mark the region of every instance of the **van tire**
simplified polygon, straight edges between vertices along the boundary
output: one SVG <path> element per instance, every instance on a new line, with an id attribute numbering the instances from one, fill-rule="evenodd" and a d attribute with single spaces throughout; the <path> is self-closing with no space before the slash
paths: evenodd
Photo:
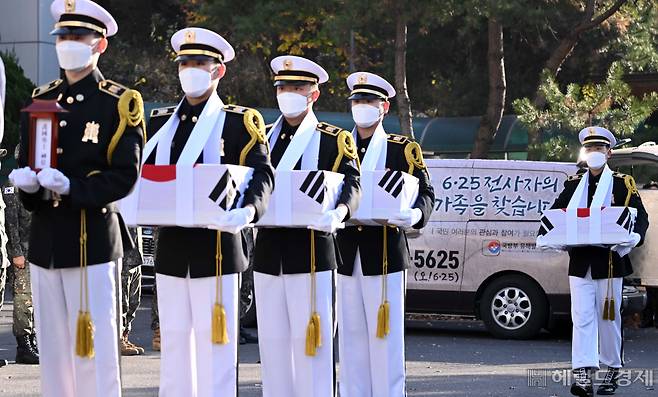
<path id="1" fill-rule="evenodd" d="M 533 279 L 520 275 L 506 275 L 492 281 L 485 289 L 479 303 L 479 313 L 488 331 L 498 338 L 513 339 L 527 339 L 535 337 L 547 323 L 548 305 L 545 294 Z M 512 306 L 511 312 L 506 311 Z"/>

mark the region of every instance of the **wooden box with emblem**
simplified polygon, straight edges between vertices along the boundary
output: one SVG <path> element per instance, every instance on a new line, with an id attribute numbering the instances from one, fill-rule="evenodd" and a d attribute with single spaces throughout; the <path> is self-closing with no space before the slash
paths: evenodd
<path id="1" fill-rule="evenodd" d="M 290 171 L 277 171 L 275 178 L 275 188 L 270 200 L 268 210 L 255 226 L 260 227 L 290 227 L 305 228 L 309 225 L 316 223 L 324 213 L 335 208 L 342 188 L 344 175 L 330 171 L 314 170 L 294 170 Z"/>
<path id="2" fill-rule="evenodd" d="M 540 221 L 540 227 L 537 238 L 537 247 L 542 248 L 549 248 L 559 246 L 576 246 L 599 245 L 610 246 L 623 243 L 630 242 L 637 213 L 636 208 L 612 206 L 611 207 L 593 208 L 553 209 L 544 211 L 543 215 Z"/>
<path id="3" fill-rule="evenodd" d="M 20 111 L 29 113 L 29 149 L 28 164 L 30 168 L 37 172 L 45 168 L 57 168 L 58 127 L 58 114 L 68 112 L 58 104 L 56 100 L 46 100 L 34 99 L 32 104 Z"/>
<path id="4" fill-rule="evenodd" d="M 374 171 L 362 171 L 361 178 L 362 197 L 357 212 L 350 218 L 349 223 L 353 224 L 374 225 L 383 225 L 389 219 L 412 207 L 418 197 L 419 185 L 418 178 L 403 171 L 385 170 L 376 170 Z"/>
<path id="5" fill-rule="evenodd" d="M 120 201 L 120 210 L 126 224 L 133 226 L 142 225 L 199 227 L 207 227 L 212 221 L 224 212 L 241 206 L 244 193 L 247 188 L 253 172 L 252 168 L 236 165 L 199 164 L 195 165 L 144 165 L 140 177 L 133 190 L 127 197 Z"/>

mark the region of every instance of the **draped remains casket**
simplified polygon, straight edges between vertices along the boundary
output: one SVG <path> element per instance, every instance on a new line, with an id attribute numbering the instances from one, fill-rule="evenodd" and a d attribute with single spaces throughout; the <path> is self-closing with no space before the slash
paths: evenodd
<path id="1" fill-rule="evenodd" d="M 140 176 L 132 192 L 118 203 L 124 220 L 130 226 L 142 225 L 204 227 L 213 224 L 212 220 L 229 210 L 240 207 L 244 193 L 252 176 L 253 169 L 248 167 L 233 165 L 205 164 L 186 165 L 143 165 Z"/>
<path id="2" fill-rule="evenodd" d="M 631 241 L 631 234 L 634 227 L 637 209 L 628 207 L 605 207 L 597 208 L 551 209 L 544 212 L 540 221 L 541 225 L 537 237 L 537 247 L 542 248 L 548 248 L 558 246 L 572 246 L 601 245 L 610 246 Z"/>
<path id="3" fill-rule="evenodd" d="M 373 171 L 362 171 L 361 178 L 362 197 L 357 211 L 350 217 L 349 224 L 382 225 L 389 219 L 398 215 L 404 210 L 411 208 L 417 199 L 419 190 L 419 183 L 418 178 L 405 172 L 389 170 L 377 170 Z"/>
<path id="4" fill-rule="evenodd" d="M 279 227 L 304 228 L 317 222 L 324 213 L 335 208 L 342 189 L 344 176 L 342 174 L 329 171 L 315 170 L 301 170 L 285 171 L 277 170 L 275 174 L 275 188 L 270 200 L 268 208 L 264 216 L 256 223 L 256 227 Z"/>

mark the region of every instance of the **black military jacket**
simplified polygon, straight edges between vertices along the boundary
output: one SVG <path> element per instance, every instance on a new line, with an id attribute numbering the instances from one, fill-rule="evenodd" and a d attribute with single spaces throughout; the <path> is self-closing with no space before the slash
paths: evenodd
<path id="1" fill-rule="evenodd" d="M 70 179 L 70 193 L 63 196 L 56 207 L 53 201 L 44 199 L 46 192 L 43 188 L 33 194 L 20 191 L 20 197 L 26 209 L 32 212 L 28 261 L 45 268 L 67 268 L 80 266 L 81 209 L 86 211 L 87 247 L 87 264 L 92 265 L 115 260 L 123 256 L 123 250 L 133 248 L 133 243 L 115 203 L 131 191 L 139 175 L 141 150 L 144 143 L 143 119 L 141 98 L 137 93 L 109 80 L 105 80 L 96 68 L 91 74 L 70 86 L 66 80 L 57 80 L 34 90 L 33 99 L 57 100 L 68 113 L 59 113 L 59 131 L 56 168 Z M 18 161 L 19 167 L 27 166 L 29 159 L 29 116 L 24 112 L 21 117 L 21 148 Z M 125 112 L 133 113 L 122 134 L 118 134 L 121 120 L 119 109 L 119 97 L 130 100 L 122 102 L 126 106 L 123 119 L 127 119 Z M 110 143 L 114 136 L 116 145 Z"/>
<path id="2" fill-rule="evenodd" d="M 337 232 L 337 238 L 342 260 L 338 267 L 338 272 L 343 275 L 351 276 L 353 272 L 357 249 L 359 249 L 363 274 L 367 276 L 383 274 L 383 239 L 384 227 L 378 226 L 350 226 Z M 418 145 L 413 141 L 403 136 L 390 134 L 387 144 L 386 169 L 410 173 L 419 179 L 419 194 L 412 208 L 419 208 L 423 214 L 421 220 L 412 227 L 419 230 L 426 225 L 432 212 L 434 200 L 434 191 Z M 408 267 L 410 262 L 410 255 L 405 231 L 397 227 L 387 227 L 388 273 L 401 271 Z M 417 155 L 415 159 L 405 157 L 405 149 L 408 145 L 416 147 Z M 362 143 L 360 139 L 358 143 L 360 159 L 362 159 L 368 146 L 370 139 Z"/>
<path id="3" fill-rule="evenodd" d="M 590 246 L 574 247 L 569 249 L 569 276 L 584 277 L 591 265 L 591 275 L 593 279 L 603 279 L 608 277 L 609 248 Z M 632 182 L 632 186 L 636 186 L 631 176 L 614 172 L 613 177 L 613 192 L 612 206 L 624 206 L 627 198 L 630 193 L 630 200 L 627 207 L 637 208 L 637 214 L 634 232 L 639 234 L 641 238 L 639 245 L 643 244 L 645 235 L 649 225 L 648 216 L 636 189 L 628 190 L 626 179 Z M 578 174 L 569 177 L 564 183 L 564 188 L 550 209 L 566 208 L 584 174 Z M 612 252 L 613 270 L 613 277 L 624 277 L 632 273 L 632 266 L 628 255 L 621 258 L 616 252 Z M 591 203 L 600 176 L 593 177 L 590 173 L 588 191 L 588 207 Z"/>
<path id="4" fill-rule="evenodd" d="M 242 207 L 252 204 L 256 211 L 254 222 L 258 221 L 267 208 L 269 199 L 274 186 L 274 171 L 269 160 L 268 147 L 264 134 L 264 125 L 257 125 L 260 129 L 257 135 L 249 132 L 246 126 L 245 115 L 247 111 L 257 113 L 255 110 L 233 105 L 225 105 L 226 116 L 222 133 L 223 147 L 221 164 L 243 165 L 255 169 L 243 200 Z M 216 275 L 216 249 L 218 232 L 212 229 L 175 227 L 160 227 L 155 258 L 155 269 L 157 273 L 178 277 L 186 277 L 189 271 L 190 278 L 210 277 Z M 244 231 L 236 234 L 221 232 L 222 266 L 222 274 L 229 274 L 241 272 L 247 269 L 249 263 L 247 242 L 244 234 L 251 231 Z M 206 101 L 193 107 L 184 99 L 177 113 L 180 121 L 172 142 L 170 163 L 175 165 L 206 103 Z M 154 135 L 173 114 L 175 107 L 152 110 L 148 130 L 150 135 Z M 155 149 L 147 160 L 148 165 L 155 163 Z M 246 155 L 241 163 L 241 153 L 247 149 Z M 198 161 L 202 163 L 202 154 Z"/>
<path id="5" fill-rule="evenodd" d="M 310 273 L 311 243 L 311 230 L 303 228 L 260 228 L 257 234 L 254 263 L 254 271 L 273 275 L 288 274 Z M 344 174 L 344 183 L 337 204 L 345 204 L 349 210 L 346 219 L 349 219 L 349 214 L 356 210 L 361 196 L 358 166 L 356 162 L 356 150 L 352 136 L 349 132 L 325 123 L 320 123 L 315 132 L 321 134 L 318 164 L 318 169 L 331 171 L 337 158 L 342 155 L 336 172 Z M 335 269 L 337 264 L 341 261 L 336 242 L 335 234 L 313 231 L 314 236 L 316 260 L 316 271 L 323 271 Z M 276 168 L 284 152 L 278 145 L 289 145 L 290 137 L 280 136 L 271 151 L 278 155 L 272 157 L 272 163 Z M 348 143 L 346 152 L 341 153 L 338 142 L 342 139 Z M 295 129 L 288 132 L 295 133 Z M 299 163 L 295 169 L 299 169 Z"/>

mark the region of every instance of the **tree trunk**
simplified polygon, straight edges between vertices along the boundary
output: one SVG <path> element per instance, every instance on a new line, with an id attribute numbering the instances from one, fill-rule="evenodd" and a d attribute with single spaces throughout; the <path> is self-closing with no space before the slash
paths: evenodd
<path id="1" fill-rule="evenodd" d="M 554 76 L 557 76 L 565 60 L 569 57 L 583 33 L 598 26 L 619 10 L 628 0 L 617 0 L 607 9 L 594 19 L 596 0 L 588 0 L 583 16 L 578 24 L 569 32 L 564 37 L 553 51 L 543 67 Z M 541 137 L 539 129 L 529 129 L 528 138 L 528 160 L 539 160 L 539 146 L 541 143 Z M 546 99 L 538 89 L 532 103 L 538 108 L 542 109 L 546 106 Z"/>
<path id="2" fill-rule="evenodd" d="M 482 116 L 480 124 L 475 140 L 473 149 L 471 153 L 471 158 L 488 158 L 490 148 L 493 143 L 502 119 L 505 101 L 506 91 L 506 83 L 504 57 L 503 34 L 502 26 L 494 17 L 490 17 L 488 23 L 488 65 L 489 87 L 488 102 L 486 114 Z"/>
<path id="3" fill-rule="evenodd" d="M 395 48 L 395 85 L 398 108 L 398 112 L 401 128 L 401 133 L 414 138 L 410 100 L 407 89 L 406 74 L 407 29 L 406 18 L 404 11 L 404 6 L 405 2 L 399 1 L 397 5 Z"/>

